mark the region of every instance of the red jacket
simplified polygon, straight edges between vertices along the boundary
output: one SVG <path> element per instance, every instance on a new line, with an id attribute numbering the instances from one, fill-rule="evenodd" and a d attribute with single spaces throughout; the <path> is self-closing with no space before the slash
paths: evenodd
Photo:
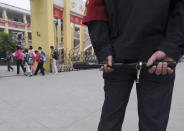
<path id="1" fill-rule="evenodd" d="M 36 60 L 39 64 L 40 62 L 40 53 L 37 53 L 36 56 Z"/>
<path id="2" fill-rule="evenodd" d="M 107 21 L 107 18 L 105 5 L 104 0 L 87 0 L 86 3 L 86 8 L 84 13 L 83 22 L 85 24 L 90 21 L 100 20 L 105 21 Z"/>

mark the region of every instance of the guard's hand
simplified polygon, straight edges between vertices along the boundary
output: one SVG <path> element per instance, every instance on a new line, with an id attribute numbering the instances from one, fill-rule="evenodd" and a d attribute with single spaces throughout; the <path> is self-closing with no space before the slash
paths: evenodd
<path id="1" fill-rule="evenodd" d="M 113 60 L 113 59 L 112 55 L 111 55 L 107 57 L 105 61 L 101 62 L 105 65 L 101 67 L 100 70 L 106 72 L 112 72 L 115 70 L 113 69 L 109 67 L 108 68 L 108 64 L 110 66 L 112 66 Z"/>
<path id="2" fill-rule="evenodd" d="M 153 66 L 153 67 L 149 69 L 149 73 L 151 74 L 155 73 L 157 75 L 164 75 L 171 74 L 173 73 L 173 69 L 172 69 L 169 67 L 168 66 L 167 62 L 160 62 L 157 66 Z M 150 58 L 148 61 L 147 66 L 148 67 L 152 66 L 155 61 L 174 61 L 173 59 L 169 57 L 162 51 L 156 51 Z"/>

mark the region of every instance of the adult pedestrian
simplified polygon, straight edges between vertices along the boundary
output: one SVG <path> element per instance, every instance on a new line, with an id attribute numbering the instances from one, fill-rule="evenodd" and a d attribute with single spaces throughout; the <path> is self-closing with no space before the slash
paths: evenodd
<path id="1" fill-rule="evenodd" d="M 23 72 L 25 73 L 25 69 L 23 65 L 23 58 L 24 56 L 22 51 L 20 47 L 18 46 L 16 46 L 15 56 L 17 67 L 17 74 L 21 73 L 20 72 L 20 65 L 21 67 Z"/>
<path id="2" fill-rule="evenodd" d="M 36 55 L 34 50 L 32 46 L 30 46 L 29 49 L 29 54 L 32 59 L 32 62 L 30 66 L 31 66 L 31 69 L 33 75 L 35 72 L 35 67 Z"/>
<path id="3" fill-rule="evenodd" d="M 11 70 L 14 71 L 13 67 L 11 66 L 12 58 L 12 53 L 11 52 L 7 52 L 6 55 L 7 66 L 9 73 Z"/>
<path id="4" fill-rule="evenodd" d="M 57 52 L 54 48 L 54 46 L 52 46 L 50 47 L 51 51 L 51 64 L 52 72 L 56 74 L 58 73 L 57 64 L 58 56 Z"/>
<path id="5" fill-rule="evenodd" d="M 44 68 L 43 66 L 45 61 L 46 61 L 46 57 L 44 52 L 43 52 L 41 47 L 38 48 L 39 51 L 35 51 L 36 55 L 36 60 L 38 64 L 35 72 L 34 75 L 37 75 L 38 71 L 40 70 L 43 76 L 45 75 Z"/>
<path id="6" fill-rule="evenodd" d="M 170 109 L 175 77 L 175 71 L 168 67 L 167 63 L 163 61 L 178 61 L 180 57 L 183 53 L 184 47 L 184 0 L 147 0 L 143 1 L 137 0 L 87 0 L 86 9 L 83 20 L 84 24 L 88 25 L 89 32 L 94 49 L 99 61 L 105 65 L 100 68 L 104 73 L 103 75 L 105 83 L 105 99 L 102 111 L 101 119 L 99 124 L 98 131 L 121 131 L 122 125 L 124 119 L 126 107 L 128 103 L 132 87 L 136 79 L 137 71 L 128 69 L 118 69 L 114 70 L 106 65 L 110 65 L 114 62 L 119 62 L 128 63 L 140 61 L 148 61 L 147 66 L 151 67 L 150 71 L 142 70 L 140 78 L 140 83 L 137 83 L 137 87 L 139 122 L 139 131 L 166 131 L 168 122 Z M 152 66 L 155 61 L 162 61 L 156 66 Z"/>

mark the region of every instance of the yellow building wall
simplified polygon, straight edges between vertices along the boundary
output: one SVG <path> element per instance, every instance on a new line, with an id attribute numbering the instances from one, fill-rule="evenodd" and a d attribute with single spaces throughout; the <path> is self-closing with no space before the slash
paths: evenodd
<path id="1" fill-rule="evenodd" d="M 61 22 L 58 22 L 58 25 L 56 30 L 54 23 L 53 8 L 53 0 L 32 0 L 30 1 L 31 5 L 31 18 L 32 38 L 32 44 L 34 48 L 35 49 L 36 49 L 40 46 L 42 47 L 44 52 L 46 53 L 47 59 L 46 63 L 45 64 L 45 69 L 50 72 L 50 46 L 54 46 L 57 48 L 61 48 Z M 71 27 L 70 18 L 70 0 L 64 0 L 63 20 L 63 26 L 64 36 L 63 40 L 64 44 L 65 60 L 65 64 L 67 64 L 70 62 L 69 58 L 69 54 L 70 54 L 74 46 L 74 32 L 75 28 Z M 80 37 L 80 53 L 83 54 L 84 46 L 84 28 L 85 27 L 81 26 Z"/>
<path id="2" fill-rule="evenodd" d="M 54 26 L 53 17 L 54 19 L 53 12 L 53 0 L 32 0 L 30 1 L 31 5 L 31 20 L 32 38 L 32 44 L 34 48 L 34 49 L 38 49 L 39 46 L 41 46 L 46 55 L 47 59 L 47 60 L 44 65 L 46 71 L 50 71 L 50 46 L 54 46 Z"/>

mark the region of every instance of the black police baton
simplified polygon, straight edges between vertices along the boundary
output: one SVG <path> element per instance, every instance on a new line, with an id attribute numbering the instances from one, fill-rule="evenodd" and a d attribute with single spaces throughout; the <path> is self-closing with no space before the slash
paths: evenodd
<path id="1" fill-rule="evenodd" d="M 121 68 L 134 68 L 132 69 L 143 68 L 141 69 L 146 68 L 151 68 L 146 66 L 147 62 L 137 62 L 135 63 L 126 63 L 128 64 L 124 63 L 113 63 L 112 66 L 108 66 L 114 69 Z M 92 64 L 85 62 L 76 62 L 78 63 L 74 63 L 73 66 L 74 69 L 95 69 L 102 68 L 100 67 L 105 65 L 103 64 Z M 168 67 L 172 68 L 173 69 L 175 68 L 177 63 L 175 61 L 169 62 L 166 61 L 168 65 Z M 160 63 L 159 62 L 160 61 L 155 62 L 152 66 L 156 66 Z"/>
<path id="2" fill-rule="evenodd" d="M 154 63 L 151 67 L 148 67 L 146 66 L 147 62 L 145 62 L 139 61 L 141 62 L 129 63 L 113 63 L 112 66 L 108 66 L 114 69 L 122 68 L 126 68 L 135 69 L 137 70 L 137 83 L 139 83 L 140 75 L 142 69 L 148 69 L 152 67 L 152 66 L 156 66 L 160 63 L 159 61 L 155 62 Z M 103 64 L 92 64 L 84 62 L 76 62 L 78 63 L 74 63 L 73 66 L 74 69 L 97 69 L 102 68 L 100 67 L 105 65 Z M 178 62 L 172 61 L 173 62 L 167 61 L 165 61 L 171 69 L 174 69 L 176 67 L 177 63 Z"/>

